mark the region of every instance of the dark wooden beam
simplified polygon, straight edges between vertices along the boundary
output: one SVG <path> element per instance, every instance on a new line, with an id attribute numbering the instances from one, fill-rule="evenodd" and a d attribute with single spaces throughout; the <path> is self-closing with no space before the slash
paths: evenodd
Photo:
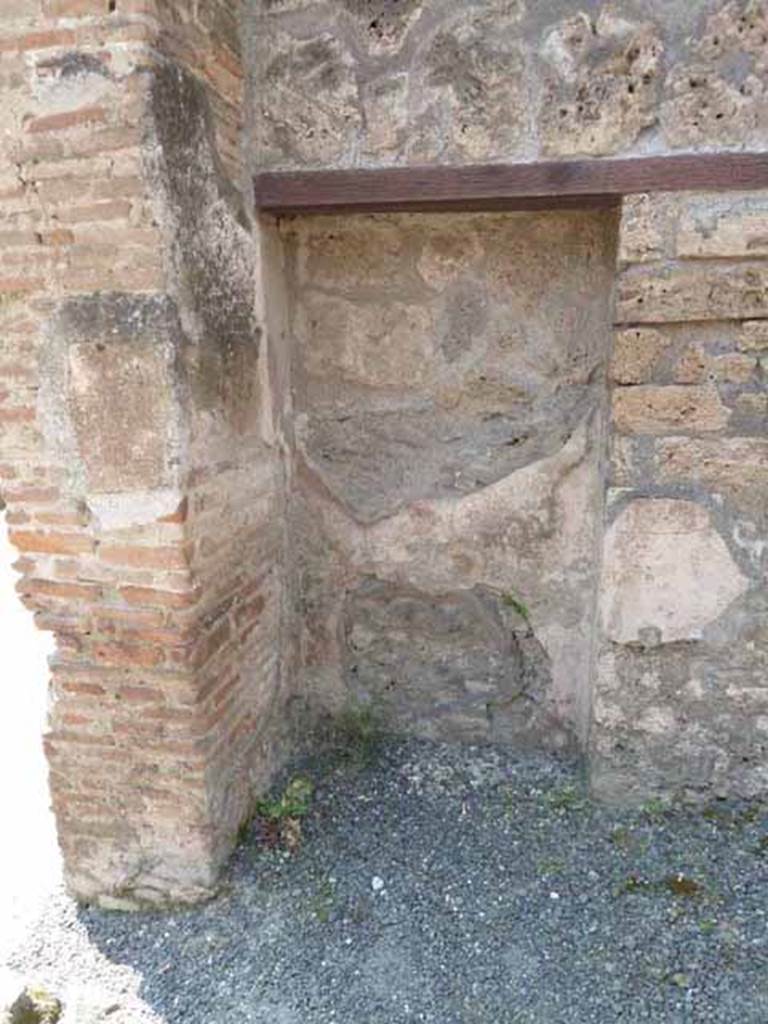
<path id="1" fill-rule="evenodd" d="M 258 210 L 276 215 L 305 213 L 467 210 L 502 210 L 610 206 L 618 202 L 622 195 L 644 192 L 695 191 L 768 188 L 768 153 L 718 153 L 611 159 L 537 162 L 518 164 L 276 172 L 266 172 L 255 176 L 255 199 Z"/>

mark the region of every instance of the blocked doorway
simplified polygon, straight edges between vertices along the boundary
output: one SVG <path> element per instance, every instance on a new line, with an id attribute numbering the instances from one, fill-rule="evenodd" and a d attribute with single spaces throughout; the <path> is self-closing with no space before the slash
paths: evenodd
<path id="1" fill-rule="evenodd" d="M 399 729 L 434 738 L 506 742 L 520 747 L 579 748 L 588 729 L 593 628 L 603 507 L 602 458 L 617 226 L 613 210 L 497 214 L 404 214 L 295 217 L 281 222 L 288 282 L 296 477 L 291 513 L 302 692 L 331 707 L 353 700 L 376 706 Z"/>

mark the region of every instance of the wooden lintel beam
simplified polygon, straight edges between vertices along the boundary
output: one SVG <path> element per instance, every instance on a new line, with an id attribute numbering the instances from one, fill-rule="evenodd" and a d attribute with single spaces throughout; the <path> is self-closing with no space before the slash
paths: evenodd
<path id="1" fill-rule="evenodd" d="M 257 174 L 254 181 L 256 209 L 276 215 L 308 213 L 467 210 L 501 210 L 609 206 L 618 202 L 623 195 L 646 192 L 768 189 L 768 153 L 727 153 L 482 165 L 273 172 Z"/>

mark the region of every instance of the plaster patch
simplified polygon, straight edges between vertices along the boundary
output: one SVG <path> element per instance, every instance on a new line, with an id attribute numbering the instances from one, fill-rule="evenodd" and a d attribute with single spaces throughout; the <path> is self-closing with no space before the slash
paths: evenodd
<path id="1" fill-rule="evenodd" d="M 623 510 L 609 528 L 606 535 L 601 601 L 603 626 L 609 639 L 619 643 L 633 643 L 641 639 L 641 631 L 653 628 L 660 630 L 662 643 L 700 639 L 706 625 L 716 619 L 748 586 L 747 580 L 733 561 L 724 542 L 713 526 L 705 509 L 693 502 L 667 499 L 638 499 Z"/>
<path id="2" fill-rule="evenodd" d="M 100 530 L 105 531 L 124 529 L 150 524 L 165 516 L 171 515 L 178 509 L 183 497 L 176 489 L 161 489 L 150 493 L 139 491 L 93 495 L 88 498 L 88 507 Z"/>

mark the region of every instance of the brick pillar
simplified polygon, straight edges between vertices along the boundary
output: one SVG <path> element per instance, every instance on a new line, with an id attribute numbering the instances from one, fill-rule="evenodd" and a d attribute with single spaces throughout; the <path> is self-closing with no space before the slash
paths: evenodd
<path id="1" fill-rule="evenodd" d="M 768 338 L 768 192 L 637 196 L 625 201 L 622 219 L 612 383 L 613 422 L 602 587 L 602 624 L 591 739 L 591 779 L 600 796 L 643 799 L 655 793 L 754 795 L 768 787 L 768 690 L 764 684 L 768 650 L 768 605 L 765 594 L 768 523 L 764 497 L 768 479 L 768 400 L 765 366 Z"/>
<path id="2" fill-rule="evenodd" d="M 138 0 L 5 0 L 0 11 L 0 82 L 6 102 L 0 115 L 4 152 L 0 204 L 4 221 L 0 279 L 0 491 L 20 556 L 20 593 L 41 627 L 56 633 L 48 750 L 52 795 L 68 882 L 76 896 L 110 905 L 197 899 L 210 892 L 256 786 L 263 782 L 275 761 L 285 684 L 278 674 L 282 471 L 264 397 L 265 337 L 255 303 L 255 246 L 242 196 L 239 151 L 242 81 L 234 3 L 174 4 Z"/>

